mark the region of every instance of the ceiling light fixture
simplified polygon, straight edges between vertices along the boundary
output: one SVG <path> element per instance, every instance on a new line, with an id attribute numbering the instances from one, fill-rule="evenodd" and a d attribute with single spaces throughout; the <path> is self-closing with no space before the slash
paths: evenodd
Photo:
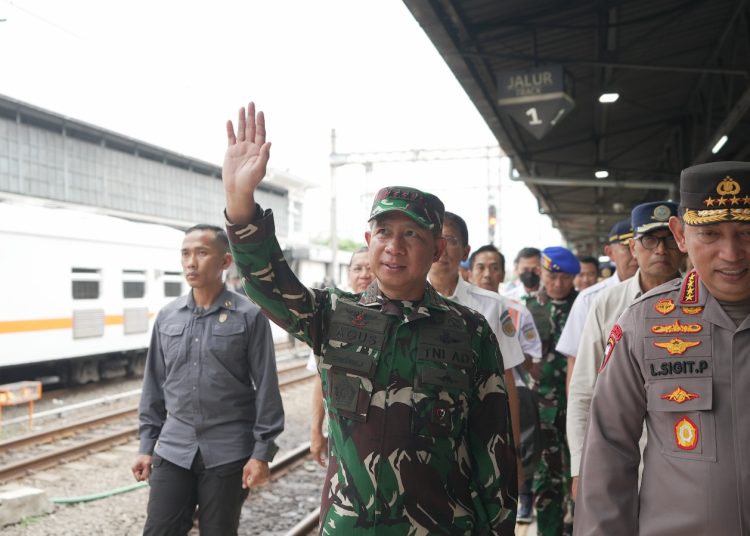
<path id="1" fill-rule="evenodd" d="M 607 104 L 616 102 L 619 98 L 619 93 L 613 92 L 608 92 L 606 93 L 602 93 L 598 99 L 600 103 Z"/>
<path id="2" fill-rule="evenodd" d="M 728 136 L 727 135 L 723 135 L 716 143 L 711 150 L 712 154 L 716 154 L 721 150 L 728 140 Z"/>
<path id="3" fill-rule="evenodd" d="M 600 179 L 604 179 L 608 177 L 610 173 L 606 170 L 596 170 L 594 174 L 596 178 Z"/>

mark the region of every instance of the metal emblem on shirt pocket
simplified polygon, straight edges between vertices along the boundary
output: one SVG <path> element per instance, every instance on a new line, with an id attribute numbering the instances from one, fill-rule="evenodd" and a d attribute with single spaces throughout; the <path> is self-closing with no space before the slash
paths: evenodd
<path id="1" fill-rule="evenodd" d="M 218 321 L 221 323 L 223 323 L 227 320 L 228 316 L 227 313 L 223 312 L 219 315 Z"/>

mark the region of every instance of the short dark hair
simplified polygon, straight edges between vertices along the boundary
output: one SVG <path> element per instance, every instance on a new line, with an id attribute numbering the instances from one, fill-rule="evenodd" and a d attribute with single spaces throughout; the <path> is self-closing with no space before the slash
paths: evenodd
<path id="1" fill-rule="evenodd" d="M 499 258 L 500 265 L 503 271 L 505 271 L 505 258 L 503 254 L 492 244 L 488 244 L 482 246 L 472 253 L 469 259 L 470 267 L 473 269 L 475 258 L 479 253 L 489 252 L 497 254 Z"/>
<path id="2" fill-rule="evenodd" d="M 518 253 L 514 260 L 514 264 L 518 264 L 519 260 L 522 258 L 533 258 L 531 257 L 541 258 L 541 252 L 539 249 L 532 247 L 523 247 Z"/>
<path id="3" fill-rule="evenodd" d="M 215 241 L 221 250 L 225 253 L 230 252 L 229 241 L 225 230 L 217 226 L 209 224 L 197 224 L 185 230 L 185 236 L 193 232 L 209 231 L 214 233 Z"/>
<path id="4" fill-rule="evenodd" d="M 593 256 L 583 256 L 579 257 L 579 263 L 584 263 L 593 264 L 596 268 L 598 272 L 599 266 L 599 262 L 597 258 Z"/>
<path id="5" fill-rule="evenodd" d="M 446 211 L 444 217 L 443 225 L 448 222 L 452 224 L 457 227 L 459 232 L 463 247 L 469 246 L 469 241 L 467 224 L 461 217 L 454 213 Z"/>
<path id="6" fill-rule="evenodd" d="M 348 266 L 350 268 L 351 268 L 354 257 L 359 254 L 368 252 L 369 250 L 367 246 L 363 246 L 358 249 L 352 253 Z"/>

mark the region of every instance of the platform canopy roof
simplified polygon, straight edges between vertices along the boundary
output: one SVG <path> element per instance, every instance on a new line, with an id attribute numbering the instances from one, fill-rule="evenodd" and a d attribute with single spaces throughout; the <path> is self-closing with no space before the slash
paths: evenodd
<path id="1" fill-rule="evenodd" d="M 678 197 L 679 170 L 693 164 L 717 160 L 747 160 L 750 155 L 750 6 L 743 0 L 403 0 L 470 97 L 512 162 L 519 180 L 524 180 L 538 199 L 539 210 L 550 215 L 568 241 L 582 252 L 598 250 L 607 229 L 639 202 Z M 537 72 L 546 69 L 563 71 L 572 108 L 539 140 L 517 118 L 535 120 L 528 109 L 514 115 L 500 97 L 510 73 Z M 609 104 L 598 102 L 601 94 L 618 92 L 619 100 Z M 712 151 L 724 135 L 728 138 L 716 155 Z M 607 178 L 595 178 L 596 171 L 607 171 Z"/>

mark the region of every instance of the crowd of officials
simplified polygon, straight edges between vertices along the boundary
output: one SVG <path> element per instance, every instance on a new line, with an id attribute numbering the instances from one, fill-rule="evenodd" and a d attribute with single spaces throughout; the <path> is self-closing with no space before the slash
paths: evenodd
<path id="1" fill-rule="evenodd" d="M 286 263 L 275 235 L 273 214 L 256 203 L 253 192 L 264 177 L 270 153 L 263 115 L 252 104 L 227 126 L 228 146 L 223 166 L 226 230 L 202 224 L 187 231 L 182 248 L 183 269 L 192 291 L 160 311 L 153 332 L 140 408 L 140 453 L 132 468 L 135 478 L 152 482 L 144 534 L 187 534 L 197 506 L 201 534 L 236 534 L 246 490 L 264 483 L 284 421 L 268 319 L 311 347 L 309 369 L 319 372 L 311 407 L 311 453 L 328 471 L 321 485 L 320 534 L 514 534 L 516 523 L 536 522 L 541 536 L 599 535 L 750 534 L 750 412 L 746 412 L 750 367 L 750 164 L 724 161 L 683 170 L 678 204 L 668 200 L 642 203 L 609 231 L 603 251 L 613 265 L 605 278 L 596 257 L 579 257 L 564 247 L 524 247 L 512 261 L 513 279 L 506 285 L 506 257 L 491 243 L 472 250 L 465 221 L 435 196 L 406 186 L 385 187 L 376 194 L 364 234 L 366 245 L 351 256 L 347 288 L 305 288 Z M 221 274 L 234 261 L 251 302 L 226 288 Z"/>

